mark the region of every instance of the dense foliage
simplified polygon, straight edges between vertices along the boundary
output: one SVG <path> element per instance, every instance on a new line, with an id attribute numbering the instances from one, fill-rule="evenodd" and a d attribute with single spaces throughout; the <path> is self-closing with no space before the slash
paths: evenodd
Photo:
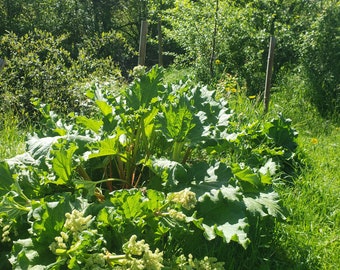
<path id="1" fill-rule="evenodd" d="M 329 114 L 338 114 L 340 111 L 340 59 L 340 44 L 340 5 L 339 2 L 326 8 L 321 12 L 313 23 L 309 32 L 305 35 L 304 46 L 302 56 L 302 60 L 306 69 L 310 84 L 310 94 L 314 103 L 318 108 L 321 113 L 325 116 Z"/>
<path id="2" fill-rule="evenodd" d="M 20 39 L 27 34 L 34 40 L 34 29 L 51 33 L 62 56 L 65 50 L 74 61 L 80 58 L 86 61 L 87 68 L 98 59 L 111 59 L 120 69 L 125 77 L 137 62 L 140 24 L 141 20 L 147 20 L 149 24 L 146 64 L 151 66 L 158 61 L 158 37 L 163 33 L 162 43 L 164 55 L 166 59 L 165 64 L 169 64 L 174 56 L 177 64 L 193 65 L 198 79 L 207 82 L 217 82 L 226 72 L 238 77 L 241 84 L 246 86 L 249 95 L 257 94 L 263 92 L 269 36 L 273 34 L 276 38 L 274 73 L 274 85 L 276 75 L 292 68 L 300 67 L 306 74 L 306 78 L 311 84 L 310 96 L 324 114 L 338 113 L 339 71 L 339 32 L 339 1 L 308 1 L 294 0 L 284 1 L 280 0 L 270 1 L 263 0 L 234 2 L 230 1 L 208 0 L 193 1 L 157 0 L 142 1 L 136 0 L 123 1 L 117 0 L 93 1 L 89 0 L 81 1 L 68 0 L 62 2 L 54 0 L 30 1 L 7 0 L 0 3 L 0 34 L 6 39 L 11 39 L 14 33 Z M 10 47 L 2 45 L 0 56 L 16 66 L 17 60 Z M 33 86 L 27 85 L 24 91 L 31 92 Z M 44 51 L 42 42 L 39 49 Z M 157 26 L 162 25 L 161 33 Z M 35 49 L 33 58 L 37 58 Z M 57 41 L 62 37 L 62 42 Z M 28 63 L 21 58 L 22 62 Z"/>
<path id="3" fill-rule="evenodd" d="M 0 96 L 2 100 L 1 112 L 12 110 L 24 118 L 36 119 L 37 113 L 32 103 L 36 99 L 40 99 L 42 102 L 51 104 L 53 110 L 62 113 L 67 113 L 71 111 L 78 110 L 82 101 L 79 91 L 79 84 L 84 80 L 93 77 L 104 80 L 108 78 L 113 79 L 117 79 L 121 76 L 120 71 L 110 57 L 106 58 L 99 57 L 97 51 L 106 49 L 112 45 L 119 46 L 124 49 L 124 42 L 114 33 L 104 33 L 99 37 L 95 37 L 87 41 L 86 46 L 82 47 L 76 60 L 72 58 L 70 52 L 64 48 L 64 43 L 68 35 L 63 35 L 55 38 L 51 33 L 35 29 L 21 37 L 12 32 L 0 38 L 0 49 L 4 54 L 12 56 L 1 73 L 0 82 Z"/>
<path id="4" fill-rule="evenodd" d="M 70 269 L 93 269 L 94 265 L 99 269 L 124 268 L 137 264 L 145 268 L 159 269 L 163 265 L 172 269 L 192 263 L 192 269 L 196 269 L 192 257 L 198 257 L 197 264 L 210 264 L 223 265 L 215 261 L 216 253 L 196 248 L 204 242 L 210 247 L 235 242 L 246 248 L 251 241 L 248 231 L 249 227 L 270 217 L 284 218 L 277 193 L 273 189 L 273 183 L 281 178 L 283 164 L 295 161 L 296 133 L 290 126 L 290 122 L 281 116 L 267 123 L 252 123 L 244 130 L 233 124 L 236 119 L 224 100 L 215 101 L 215 92 L 203 86 L 186 83 L 162 85 L 162 71 L 156 67 L 145 74 L 140 70 L 135 70 L 139 75 L 128 87 L 120 92 L 114 91 L 107 86 L 94 85 L 86 92 L 93 105 L 91 116 L 74 114 L 69 120 L 60 119 L 44 104 L 38 104 L 45 119 L 45 128 L 43 132 L 30 135 L 27 141 L 27 152 L 1 163 L 1 202 L 2 254 L 10 252 L 9 261 L 14 267 L 28 268 L 39 265 L 44 269 L 64 269 L 65 264 Z"/>

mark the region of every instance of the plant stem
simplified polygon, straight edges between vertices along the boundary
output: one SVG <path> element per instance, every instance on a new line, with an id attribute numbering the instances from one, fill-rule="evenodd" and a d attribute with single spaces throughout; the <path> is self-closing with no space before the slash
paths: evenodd
<path id="1" fill-rule="evenodd" d="M 173 148 L 172 159 L 173 160 L 179 162 L 181 161 L 181 152 L 184 145 L 184 142 L 174 142 Z"/>

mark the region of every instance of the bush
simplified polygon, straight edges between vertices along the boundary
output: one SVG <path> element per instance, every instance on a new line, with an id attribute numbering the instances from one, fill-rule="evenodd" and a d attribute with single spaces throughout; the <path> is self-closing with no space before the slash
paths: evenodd
<path id="1" fill-rule="evenodd" d="M 246 82 L 248 94 L 252 95 L 262 92 L 264 87 L 267 55 L 270 35 L 274 35 L 277 41 L 275 52 L 275 67 L 274 71 L 288 64 L 295 65 L 298 61 L 299 40 L 298 35 L 308 27 L 310 18 L 302 14 L 314 13 L 315 4 L 304 4 L 299 0 L 293 0 L 284 2 L 256 0 L 258 1 L 243 1 L 236 3 L 232 3 L 224 1 L 177 1 L 175 7 L 168 12 L 167 19 L 171 27 L 166 31 L 166 35 L 174 40 L 185 50 L 185 54 L 178 57 L 182 62 L 193 63 L 199 79 L 206 82 L 218 81 L 224 72 L 235 75 Z M 215 48 L 212 47 L 215 39 Z M 215 9 L 218 2 L 218 10 Z M 273 82 L 275 78 L 275 71 L 274 74 Z"/>
<path id="2" fill-rule="evenodd" d="M 302 61 L 304 65 L 310 84 L 310 96 L 322 115 L 338 114 L 340 111 L 340 78 L 339 74 L 340 68 L 340 12 L 340 4 L 335 2 L 322 12 L 315 21 L 310 30 L 304 37 Z"/>
<path id="3" fill-rule="evenodd" d="M 10 109 L 14 110 L 18 114 L 26 117 L 35 120 L 38 114 L 36 110 L 32 104 L 32 100 L 37 99 L 49 105 L 52 110 L 61 113 L 66 113 L 79 110 L 79 105 L 82 98 L 79 92 L 75 91 L 74 85 L 86 78 L 92 76 L 102 76 L 106 75 L 115 76 L 120 76 L 119 71 L 109 57 L 101 59 L 95 59 L 96 55 L 86 53 L 86 48 L 80 51 L 78 59 L 73 59 L 70 54 L 63 46 L 68 35 L 62 35 L 56 38 L 50 33 L 36 29 L 25 35 L 20 37 L 14 33 L 9 33 L 3 36 L 0 40 L 0 51 L 2 52 L 7 64 L 1 73 L 0 82 L 0 98 L 2 101 L 2 106 L 1 110 L 4 112 Z"/>

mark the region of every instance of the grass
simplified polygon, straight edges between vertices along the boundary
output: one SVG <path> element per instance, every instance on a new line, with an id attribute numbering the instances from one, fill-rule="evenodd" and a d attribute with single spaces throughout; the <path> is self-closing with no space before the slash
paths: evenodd
<path id="1" fill-rule="evenodd" d="M 9 158 L 21 153 L 25 151 L 25 147 L 26 131 L 30 128 L 19 128 L 19 119 L 15 116 L 13 112 L 9 112 L 6 114 L 1 115 L 0 120 L 0 161 L 5 160 L 3 159 Z"/>
<path id="2" fill-rule="evenodd" d="M 298 141 L 300 153 L 305 165 L 301 170 L 301 174 L 295 179 L 292 186 L 284 186 L 279 189 L 283 204 L 289 213 L 287 222 L 276 224 L 275 237 L 279 249 L 285 251 L 285 255 L 294 265 L 291 269 L 340 269 L 340 203 L 339 199 L 340 195 L 340 136 L 339 119 L 335 117 L 327 120 L 321 117 L 313 105 L 309 102 L 305 84 L 297 74 L 291 74 L 282 81 L 280 87 L 274 90 L 271 107 L 272 113 L 282 111 L 285 116 L 291 118 L 294 126 L 299 133 Z"/>
<path id="3" fill-rule="evenodd" d="M 301 133 L 299 140 L 299 144 L 305 154 L 306 162 L 308 166 L 302 170 L 302 174 L 295 181 L 293 186 L 280 191 L 284 205 L 289 212 L 289 219 L 287 223 L 283 223 L 277 224 L 277 236 L 281 247 L 287 251 L 288 256 L 302 266 L 306 265 L 306 269 L 339 269 L 340 265 L 340 211 L 339 207 L 340 179 L 339 180 L 340 170 L 338 166 L 340 163 L 339 150 L 340 152 L 340 135 L 338 127 L 331 125 L 327 126 L 327 130 L 320 124 L 318 132 L 311 133 L 307 131 Z M 320 120 L 316 123 L 323 123 Z"/>

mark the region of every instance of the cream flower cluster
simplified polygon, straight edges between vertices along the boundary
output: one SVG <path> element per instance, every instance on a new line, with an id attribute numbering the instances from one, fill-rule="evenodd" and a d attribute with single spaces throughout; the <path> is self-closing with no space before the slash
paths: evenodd
<path id="1" fill-rule="evenodd" d="M 5 225 L 2 229 L 2 237 L 1 242 L 10 242 L 11 240 L 9 236 L 10 232 L 10 225 Z"/>
<path id="2" fill-rule="evenodd" d="M 49 248 L 54 254 L 61 255 L 60 252 L 66 252 L 67 248 L 66 242 L 68 241 L 69 237 L 65 232 L 60 232 L 60 236 L 55 237 L 55 242 L 54 242 L 51 244 L 50 244 Z"/>
<path id="3" fill-rule="evenodd" d="M 196 202 L 197 204 L 196 194 L 188 189 L 190 188 L 185 188 L 184 190 L 177 192 L 171 193 L 169 194 L 167 199 L 170 201 L 181 204 L 183 208 L 189 210 L 193 208 L 195 208 Z"/>
<path id="4" fill-rule="evenodd" d="M 137 77 L 138 78 L 144 75 L 146 71 L 146 67 L 141 65 L 137 65 L 139 66 L 135 66 L 133 69 L 132 73 L 133 77 Z"/>
<path id="5" fill-rule="evenodd" d="M 212 257 L 205 257 L 201 260 L 199 260 L 195 258 L 193 258 L 192 254 L 189 254 L 187 259 L 184 255 L 181 255 L 177 260 L 177 265 L 179 269 L 184 269 L 189 270 L 193 269 L 198 270 L 224 270 L 224 262 L 218 262 L 216 258 Z"/>
<path id="6" fill-rule="evenodd" d="M 80 232 L 87 228 L 92 218 L 91 214 L 85 217 L 84 217 L 82 212 L 79 211 L 75 209 L 71 212 L 73 213 L 67 213 L 65 214 L 66 220 L 64 226 L 67 229 L 74 233 Z"/>
<path id="7" fill-rule="evenodd" d="M 183 221 L 188 217 L 182 212 L 178 211 L 174 209 L 169 209 L 168 213 L 171 218 L 176 219 L 182 221 Z"/>
<path id="8" fill-rule="evenodd" d="M 85 260 L 85 264 L 84 269 L 87 270 L 100 270 L 105 269 L 106 262 L 105 259 L 105 255 L 102 253 L 94 253 L 96 254 L 92 254 L 86 259 Z"/>
<path id="9" fill-rule="evenodd" d="M 162 268 L 163 256 L 163 252 L 160 252 L 157 248 L 154 253 L 150 249 L 149 245 L 143 240 L 137 241 L 137 235 L 132 235 L 128 242 L 123 245 L 123 250 L 126 255 L 124 259 L 120 260 L 120 264 L 125 267 L 123 269 L 139 270 L 144 269 L 157 270 Z M 132 257 L 134 256 L 138 256 L 138 258 Z"/>

